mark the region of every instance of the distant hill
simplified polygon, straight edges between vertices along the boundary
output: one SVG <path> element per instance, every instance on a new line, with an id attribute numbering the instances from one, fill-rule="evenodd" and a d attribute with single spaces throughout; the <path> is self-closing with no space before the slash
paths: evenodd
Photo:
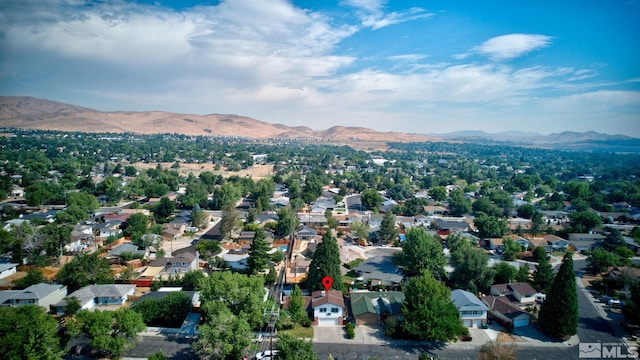
<path id="1" fill-rule="evenodd" d="M 488 144 L 503 144 L 518 146 L 534 147 L 578 151 L 595 151 L 640 153 L 640 139 L 631 137 L 624 135 L 612 135 L 595 132 L 594 131 L 582 132 L 567 131 L 559 133 L 554 133 L 547 135 L 543 135 L 536 133 L 513 131 L 509 131 L 492 134 L 477 130 L 475 131 L 462 131 L 443 134 L 430 134 L 447 140 L 473 143 Z"/>
<path id="2" fill-rule="evenodd" d="M 126 132 L 142 134 L 175 133 L 190 135 L 238 136 L 257 139 L 277 138 L 292 139 L 318 139 L 338 141 L 383 142 L 393 141 L 404 142 L 416 142 L 433 141 L 439 139 L 425 135 L 390 132 L 378 132 L 369 128 L 339 126 L 324 130 L 315 130 L 304 126 L 292 127 L 281 124 L 274 124 L 243 116 L 228 114 L 213 114 L 205 115 L 183 114 L 156 111 L 140 112 L 119 111 L 115 112 L 104 112 L 63 103 L 30 97 L 2 96 L 0 100 L 0 127 L 9 127 L 27 129 L 50 130 L 72 132 L 102 132 L 121 133 Z"/>
<path id="3" fill-rule="evenodd" d="M 396 132 L 380 132 L 367 128 L 359 127 L 335 126 L 325 130 L 317 130 L 304 126 L 293 127 L 281 124 L 273 124 L 248 117 L 230 114 L 211 114 L 205 115 L 183 114 L 157 111 L 137 112 L 126 111 L 104 112 L 68 104 L 32 97 L 0 96 L 0 127 L 75 132 L 97 132 L 150 134 L 173 133 L 188 135 L 234 136 L 258 139 L 288 139 L 330 141 L 366 148 L 385 148 L 375 144 L 384 144 L 392 142 L 454 141 L 492 145 L 496 144 L 580 151 L 603 151 L 640 153 L 640 139 L 622 135 L 610 135 L 593 132 L 576 132 L 568 131 L 546 135 L 531 132 L 509 131 L 493 134 L 478 130 L 461 131 L 447 134 L 411 134 Z"/>

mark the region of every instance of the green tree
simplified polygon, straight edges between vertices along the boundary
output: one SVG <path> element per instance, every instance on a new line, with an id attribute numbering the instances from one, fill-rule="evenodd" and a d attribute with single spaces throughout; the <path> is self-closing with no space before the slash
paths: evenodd
<path id="1" fill-rule="evenodd" d="M 149 326 L 172 327 L 179 327 L 182 323 L 191 309 L 191 297 L 182 291 L 177 292 L 172 292 L 160 299 L 150 298 L 144 299 L 132 305 L 131 309 L 140 314 L 145 324 Z"/>
<path id="2" fill-rule="evenodd" d="M 206 277 L 201 280 L 201 291 L 200 296 L 203 310 L 209 313 L 217 310 L 220 305 L 226 307 L 236 316 L 244 315 L 251 328 L 255 328 L 261 325 L 263 316 L 262 310 L 264 290 L 264 281 L 262 276 L 247 276 L 239 273 L 223 272 L 213 272 L 210 276 Z"/>
<path id="3" fill-rule="evenodd" d="M 200 209 L 200 207 L 196 205 L 192 210 L 190 215 L 191 219 L 191 224 L 201 230 L 206 228 L 209 222 L 209 218 L 205 212 L 204 210 Z"/>
<path id="4" fill-rule="evenodd" d="M 608 233 L 605 237 L 604 242 L 604 248 L 607 250 L 612 251 L 620 247 L 625 247 L 626 243 L 620 231 L 615 228 L 611 228 Z"/>
<path id="5" fill-rule="evenodd" d="M 370 229 L 368 225 L 363 222 L 357 221 L 352 221 L 349 225 L 349 230 L 359 239 L 367 240 L 369 236 L 370 232 Z"/>
<path id="6" fill-rule="evenodd" d="M 47 283 L 46 279 L 41 271 L 37 269 L 30 269 L 24 277 L 18 279 L 13 282 L 16 289 L 24 289 L 32 285 L 40 283 Z"/>
<path id="7" fill-rule="evenodd" d="M 450 281 L 452 288 L 461 289 L 466 290 L 474 294 L 481 292 L 485 292 L 493 282 L 494 274 L 493 269 L 489 268 L 487 264 L 489 259 L 487 254 L 481 249 L 468 246 L 464 246 L 451 253 L 451 265 L 454 269 L 450 276 Z"/>
<path id="8" fill-rule="evenodd" d="M 444 268 L 447 263 L 447 259 L 444 255 L 441 243 L 432 235 L 428 234 L 424 228 L 420 227 L 415 227 L 410 229 L 406 233 L 406 239 L 401 243 L 402 251 L 398 256 L 399 264 L 403 266 L 406 274 L 410 276 L 419 274 L 425 270 L 431 273 L 435 277 L 439 279 L 444 279 Z"/>
<path id="9" fill-rule="evenodd" d="M 200 334 L 197 341 L 193 345 L 197 354 L 204 358 L 219 360 L 236 359 L 241 359 L 242 355 L 246 353 L 250 347 L 252 338 L 251 327 L 247 319 L 247 314 L 241 313 L 236 315 L 219 301 L 212 301 L 207 311 L 207 319 L 205 324 L 199 327 Z"/>
<path id="10" fill-rule="evenodd" d="M 554 278 L 553 268 L 549 261 L 549 260 L 545 252 L 543 256 L 538 257 L 538 264 L 536 265 L 536 269 L 533 274 L 533 287 L 538 291 L 546 294 L 549 290 L 553 282 Z M 540 253 L 537 254 L 540 255 Z"/>
<path id="11" fill-rule="evenodd" d="M 471 204 L 470 200 L 464 197 L 463 191 L 458 189 L 450 192 L 449 197 L 449 210 L 451 215 L 456 216 L 461 216 L 470 212 L 471 210 Z"/>
<path id="12" fill-rule="evenodd" d="M 518 269 L 514 279 L 515 279 L 516 282 L 530 282 L 530 278 L 529 267 L 525 264 L 521 264 Z"/>
<path id="13" fill-rule="evenodd" d="M 270 261 L 270 257 L 268 253 L 270 249 L 270 244 L 266 240 L 263 228 L 259 228 L 256 229 L 254 237 L 252 242 L 249 248 L 249 256 L 247 262 L 248 269 L 251 274 L 256 274 L 265 269 Z"/>
<path id="14" fill-rule="evenodd" d="M 310 264 L 308 274 L 305 282 L 307 289 L 312 291 L 323 289 L 322 280 L 323 276 L 330 276 L 333 280 L 331 288 L 338 290 L 342 289 L 341 271 L 340 269 L 341 263 L 339 253 L 339 248 L 336 240 L 328 231 L 322 236 L 322 241 L 317 247 Z"/>
<path id="15" fill-rule="evenodd" d="M 511 261 L 515 260 L 515 254 L 523 250 L 522 247 L 511 238 L 507 237 L 503 239 L 503 259 L 506 261 Z"/>
<path id="16" fill-rule="evenodd" d="M 146 232 L 149 225 L 149 217 L 142 213 L 134 213 L 127 218 L 123 225 L 123 232 L 124 236 L 130 237 L 134 234 L 140 234 L 140 236 Z"/>
<path id="17" fill-rule="evenodd" d="M 73 258 L 70 262 L 66 263 L 57 274 L 56 278 L 59 283 L 68 287 L 68 292 L 70 293 L 82 287 L 92 284 L 111 284 L 115 282 L 107 258 L 99 257 L 97 253 L 92 254 L 79 254 Z"/>
<path id="18" fill-rule="evenodd" d="M 542 304 L 539 316 L 539 323 L 543 332 L 552 337 L 566 338 L 572 335 L 576 334 L 578 323 L 578 309 L 577 290 L 573 262 L 572 257 L 572 253 L 569 252 L 564 255 L 563 261 L 544 302 Z"/>
<path id="19" fill-rule="evenodd" d="M 513 281 L 517 275 L 518 269 L 506 262 L 500 262 L 493 267 L 495 275 L 494 276 L 494 283 L 499 284 L 509 283 Z M 525 265 L 520 266 L 525 268 Z"/>
<path id="20" fill-rule="evenodd" d="M 129 308 L 122 308 L 115 311 L 92 311 L 82 310 L 69 320 L 68 325 L 69 334 L 74 337 L 82 334 L 89 339 L 91 348 L 94 353 L 101 356 L 120 357 L 125 350 L 134 342 L 138 333 L 146 329 L 141 315 Z"/>
<path id="21" fill-rule="evenodd" d="M 284 360 L 317 360 L 318 358 L 313 349 L 311 341 L 306 341 L 289 334 L 280 334 L 278 337 L 275 347 L 279 352 L 277 358 Z"/>
<path id="22" fill-rule="evenodd" d="M 441 186 L 436 186 L 434 187 L 428 191 L 428 194 L 434 201 L 439 202 L 446 200 L 447 195 L 447 191 L 445 187 Z"/>
<path id="23" fill-rule="evenodd" d="M 278 220 L 276 228 L 276 236 L 283 237 L 291 235 L 295 229 L 297 225 L 297 220 L 294 215 L 291 209 L 286 207 L 281 209 L 277 211 L 278 216 Z"/>
<path id="24" fill-rule="evenodd" d="M 30 305 L 17 307 L 0 307 L 0 319 L 0 352 L 5 359 L 17 360 L 22 359 L 26 360 L 37 359 L 57 360 L 62 358 L 64 352 L 60 344 L 60 340 L 58 336 L 58 323 L 52 316 L 45 313 L 44 309 L 38 306 Z"/>
<path id="25" fill-rule="evenodd" d="M 220 231 L 223 239 L 231 239 L 231 234 L 238 225 L 238 219 L 239 213 L 235 207 L 235 203 L 231 202 L 228 202 L 223 205 L 222 212 L 222 216 L 220 222 Z"/>
<path id="26" fill-rule="evenodd" d="M 396 216 L 388 212 L 384 214 L 380 227 L 380 233 L 381 241 L 385 243 L 390 244 L 394 242 L 398 239 L 398 230 L 396 227 Z"/>
<path id="27" fill-rule="evenodd" d="M 408 279 L 403 285 L 405 296 L 402 308 L 402 312 L 404 319 L 402 326 L 404 331 L 409 335 L 417 339 L 445 342 L 454 339 L 459 335 L 465 334 L 467 330 L 463 326 L 457 309 L 450 298 L 450 291 L 445 285 L 433 278 L 429 272 L 425 272 L 417 276 Z"/>
<path id="28" fill-rule="evenodd" d="M 65 315 L 69 316 L 75 314 L 81 309 L 81 305 L 78 299 L 74 296 L 72 297 L 66 297 L 65 299 L 66 303 L 63 309 Z"/>
<path id="29" fill-rule="evenodd" d="M 155 206 L 154 211 L 154 215 L 157 219 L 165 221 L 173 216 L 176 206 L 175 202 L 166 197 L 162 197 L 159 203 Z"/>
<path id="30" fill-rule="evenodd" d="M 597 214 L 591 211 L 582 211 L 569 214 L 571 228 L 573 232 L 582 233 L 588 232 L 594 228 L 599 227 L 602 223 L 601 217 Z"/>
<path id="31" fill-rule="evenodd" d="M 615 266 L 619 265 L 620 259 L 618 255 L 614 253 L 601 248 L 595 250 L 590 252 L 587 261 L 587 265 L 590 270 L 593 274 L 599 274 L 607 270 L 608 267 Z"/>
<path id="32" fill-rule="evenodd" d="M 381 195 L 376 191 L 372 189 L 368 189 L 363 191 L 360 197 L 362 205 L 369 210 L 378 209 L 382 203 L 383 199 Z"/>
<path id="33" fill-rule="evenodd" d="M 489 216 L 483 213 L 479 213 L 474 220 L 474 224 L 477 228 L 481 238 L 500 238 L 505 235 L 508 231 L 506 219 L 498 217 L 493 216 Z"/>
<path id="34" fill-rule="evenodd" d="M 148 360 L 168 360 L 162 351 L 160 351 L 153 354 L 148 357 Z"/>
<path id="35" fill-rule="evenodd" d="M 96 193 L 99 195 L 105 195 L 108 202 L 113 203 L 118 202 L 124 195 L 124 193 L 121 180 L 113 176 L 107 176 L 105 180 L 100 183 L 96 186 Z"/>
<path id="36" fill-rule="evenodd" d="M 294 288 L 289 298 L 289 303 L 288 310 L 290 314 L 293 321 L 297 323 L 302 323 L 308 317 L 304 308 L 304 301 L 301 290 L 297 284 L 295 284 Z"/>

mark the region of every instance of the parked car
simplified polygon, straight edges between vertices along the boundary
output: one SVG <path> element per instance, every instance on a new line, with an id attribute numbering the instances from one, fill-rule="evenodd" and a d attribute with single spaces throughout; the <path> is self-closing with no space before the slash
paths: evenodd
<path id="1" fill-rule="evenodd" d="M 276 350 L 265 350 L 267 351 L 257 353 L 254 359 L 257 360 L 270 360 L 275 359 L 275 357 L 278 353 L 280 351 Z"/>

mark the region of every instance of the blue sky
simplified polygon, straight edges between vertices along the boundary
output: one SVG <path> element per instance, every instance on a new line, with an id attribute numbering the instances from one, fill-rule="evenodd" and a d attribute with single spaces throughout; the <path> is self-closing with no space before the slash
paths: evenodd
<path id="1" fill-rule="evenodd" d="M 463 130 L 483 130 L 491 133 L 516 130 L 545 134 L 564 131 L 594 131 L 640 137 L 640 0 L 433 1 L 371 0 L 234 0 L 218 1 L 166 0 L 162 1 L 0 0 L 0 94 L 40 97 L 106 111 L 125 110 L 157 110 L 196 114 L 229 113 L 292 126 L 304 125 L 319 130 L 336 125 L 363 126 L 378 130 L 417 133 L 441 133 Z"/>

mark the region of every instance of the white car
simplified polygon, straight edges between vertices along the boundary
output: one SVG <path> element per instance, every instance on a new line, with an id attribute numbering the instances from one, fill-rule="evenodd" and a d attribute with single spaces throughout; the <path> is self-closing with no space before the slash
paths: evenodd
<path id="1" fill-rule="evenodd" d="M 278 353 L 278 350 L 265 350 L 267 351 L 257 353 L 254 359 L 257 360 L 273 360 Z"/>
<path id="2" fill-rule="evenodd" d="M 262 343 L 264 338 L 262 334 L 258 334 L 258 336 L 254 337 L 252 340 L 253 343 Z"/>

